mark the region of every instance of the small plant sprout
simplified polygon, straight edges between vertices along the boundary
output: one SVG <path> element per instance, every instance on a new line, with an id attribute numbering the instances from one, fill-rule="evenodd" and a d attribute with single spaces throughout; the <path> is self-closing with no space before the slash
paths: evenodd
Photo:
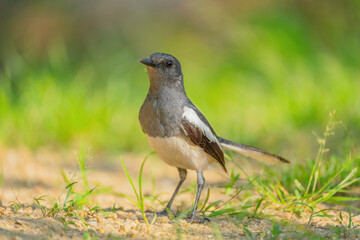
<path id="1" fill-rule="evenodd" d="M 240 174 L 239 173 L 235 174 L 234 172 L 234 168 L 233 170 L 232 168 L 230 176 L 230 181 L 229 183 L 225 185 L 225 194 L 228 195 L 229 195 L 231 190 L 234 189 L 235 183 L 239 180 L 240 176 Z"/>
<path id="2" fill-rule="evenodd" d="M 340 226 L 335 228 L 336 231 L 339 236 L 343 238 L 349 238 L 352 233 L 358 236 L 360 236 L 359 233 L 359 225 L 355 225 L 353 221 L 353 215 L 350 210 L 350 208 L 348 208 L 348 213 L 347 211 L 348 217 L 345 217 L 343 213 L 341 212 L 339 212 L 339 216 L 338 218 L 340 222 L 341 225 Z"/>
<path id="3" fill-rule="evenodd" d="M 41 202 L 45 200 L 44 197 L 46 196 L 41 196 L 38 198 L 34 198 L 35 201 L 37 206 L 38 206 L 41 211 L 43 215 L 43 216 L 47 216 L 48 214 L 47 208 L 41 205 Z"/>
<path id="4" fill-rule="evenodd" d="M 256 236 L 252 234 L 253 233 L 249 230 L 244 226 L 243 225 L 243 230 L 246 237 L 246 239 L 253 240 L 257 239 L 256 238 Z"/>
<path id="5" fill-rule="evenodd" d="M 280 225 L 278 224 L 273 222 L 273 227 L 270 233 L 271 234 L 271 238 L 269 239 L 274 240 L 279 239 L 279 236 L 282 232 L 281 228 L 280 230 Z"/>
<path id="6" fill-rule="evenodd" d="M 241 187 L 229 198 L 229 199 L 224 202 L 223 200 L 219 200 L 208 204 L 208 202 L 210 195 L 210 189 L 208 188 L 207 194 L 204 202 L 202 207 L 200 208 L 199 212 L 203 214 L 205 216 L 212 217 L 220 215 L 224 215 L 228 214 L 231 215 L 235 215 L 237 214 L 245 208 L 243 207 L 239 207 L 241 208 L 231 206 L 230 203 L 249 185 L 245 185 Z"/>
<path id="7" fill-rule="evenodd" d="M 308 220 L 307 224 L 310 225 L 313 219 L 313 218 L 318 217 L 331 217 L 330 215 L 325 212 L 333 209 L 322 209 L 318 211 L 316 211 L 316 209 L 310 205 L 300 202 L 294 202 L 296 203 L 292 203 L 292 205 L 296 205 L 297 204 L 302 205 L 309 208 L 311 211 L 311 213 Z"/>
<path id="8" fill-rule="evenodd" d="M 89 148 L 86 152 L 84 148 L 80 148 L 82 149 L 77 154 L 78 165 L 81 177 L 82 178 L 84 191 L 88 191 L 89 190 L 88 185 L 87 174 L 88 172 L 86 164 L 87 164 L 87 160 L 90 148 Z"/>
<path id="9" fill-rule="evenodd" d="M 154 152 L 152 152 L 146 156 L 141 165 L 140 170 L 138 184 L 138 191 L 136 188 L 127 170 L 122 157 L 121 158 L 121 163 L 125 174 L 128 180 L 131 185 L 133 190 L 136 197 L 136 200 L 133 199 L 125 194 L 119 193 L 119 195 L 125 198 L 131 202 L 140 209 L 141 212 L 148 229 L 149 229 L 151 224 L 155 222 L 157 217 L 156 211 L 154 211 L 155 215 L 151 223 L 148 222 L 145 212 L 145 207 L 144 198 L 142 190 L 142 183 L 143 171 L 145 163 L 149 156 L 154 154 Z"/>
<path id="10" fill-rule="evenodd" d="M 336 111 L 335 110 L 332 112 L 330 112 L 330 118 L 325 130 L 323 137 L 317 137 L 317 140 L 320 146 L 318 152 L 315 162 L 313 166 L 309 181 L 308 182 L 306 190 L 304 194 L 304 197 L 308 195 L 310 191 L 314 194 L 317 184 L 317 183 L 319 176 L 322 163 L 324 156 L 325 153 L 329 151 L 329 150 L 326 146 L 326 142 L 329 136 L 335 135 L 334 134 L 334 130 L 335 126 L 339 124 L 341 122 L 337 122 L 334 120 Z"/>
<path id="11" fill-rule="evenodd" d="M 89 197 L 94 191 L 96 187 L 89 189 L 88 186 L 87 176 L 87 172 L 85 168 L 85 155 L 82 151 L 78 156 L 78 167 L 81 174 L 82 184 L 84 191 L 82 192 L 78 192 L 74 190 L 74 186 L 79 182 L 73 181 L 76 175 L 76 170 L 73 174 L 70 179 L 62 169 L 60 172 L 66 185 L 62 192 L 61 192 L 57 198 L 52 198 L 54 197 L 44 195 L 37 198 L 34 198 L 36 206 L 38 206 L 44 216 L 55 217 L 61 213 L 66 214 L 61 219 L 65 226 L 65 230 L 67 229 L 69 224 L 75 224 L 71 221 L 68 221 L 66 218 L 76 216 L 84 225 L 87 229 L 87 224 L 83 217 L 80 216 L 75 210 L 82 210 L 86 207 L 90 205 L 90 201 Z M 51 203 L 48 207 L 46 204 L 42 206 L 42 202 L 47 201 L 46 198 L 51 199 Z M 88 211 L 94 210 L 93 208 Z"/>
<path id="12" fill-rule="evenodd" d="M 256 217 L 258 216 L 265 207 L 261 210 L 259 211 L 261 204 L 262 203 L 264 199 L 263 198 L 259 199 L 259 200 L 254 209 L 253 216 Z"/>

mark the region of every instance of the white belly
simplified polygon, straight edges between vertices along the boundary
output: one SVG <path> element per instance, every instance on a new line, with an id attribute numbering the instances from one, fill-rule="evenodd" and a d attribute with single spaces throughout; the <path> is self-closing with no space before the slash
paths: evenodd
<path id="1" fill-rule="evenodd" d="M 189 139 L 185 136 L 178 136 L 174 137 L 166 138 L 153 137 L 147 136 L 149 144 L 154 151 L 156 151 L 159 158 L 168 164 L 180 168 L 187 169 L 196 170 L 200 171 L 213 168 L 212 164 L 216 165 L 216 160 L 204 151 L 203 149 L 196 145 Z"/>

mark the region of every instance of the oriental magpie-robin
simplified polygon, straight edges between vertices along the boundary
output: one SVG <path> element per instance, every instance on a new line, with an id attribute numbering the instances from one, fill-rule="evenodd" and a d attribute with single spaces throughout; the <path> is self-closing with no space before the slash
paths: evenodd
<path id="1" fill-rule="evenodd" d="M 142 64 L 146 65 L 150 81 L 150 85 L 148 93 L 139 113 L 139 119 L 141 127 L 145 134 L 152 149 L 156 151 L 158 156 L 168 164 L 177 168 L 180 176 L 180 181 L 177 186 L 173 195 L 167 205 L 165 212 L 170 209 L 175 197 L 186 177 L 187 173 L 187 169 L 197 171 L 197 191 L 196 198 L 193 210 L 188 220 L 190 222 L 203 222 L 207 219 L 196 219 L 195 216 L 198 203 L 205 182 L 203 171 L 218 165 L 227 173 L 225 163 L 223 149 L 228 149 L 263 162 L 272 163 L 290 163 L 287 160 L 281 157 L 256 148 L 233 142 L 217 136 L 210 124 L 204 116 L 190 100 L 187 96 L 184 89 L 183 76 L 180 63 L 176 58 L 171 55 L 163 53 L 155 53 L 146 58 L 139 60 Z"/>

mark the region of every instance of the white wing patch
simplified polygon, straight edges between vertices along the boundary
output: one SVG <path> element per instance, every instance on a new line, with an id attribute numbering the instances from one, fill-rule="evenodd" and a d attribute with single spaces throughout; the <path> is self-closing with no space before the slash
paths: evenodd
<path id="1" fill-rule="evenodd" d="M 186 118 L 189 122 L 199 128 L 203 133 L 210 141 L 211 142 L 216 142 L 219 146 L 220 144 L 216 136 L 217 135 L 214 135 L 208 126 L 202 121 L 194 110 L 190 108 L 185 106 L 184 108 L 184 112 L 182 116 L 182 117 Z"/>

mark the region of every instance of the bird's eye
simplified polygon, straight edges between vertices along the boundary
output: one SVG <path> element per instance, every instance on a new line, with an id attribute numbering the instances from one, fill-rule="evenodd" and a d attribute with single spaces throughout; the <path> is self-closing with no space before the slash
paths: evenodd
<path id="1" fill-rule="evenodd" d="M 174 63 L 172 61 L 168 61 L 166 64 L 166 65 L 169 69 L 172 65 Z"/>

